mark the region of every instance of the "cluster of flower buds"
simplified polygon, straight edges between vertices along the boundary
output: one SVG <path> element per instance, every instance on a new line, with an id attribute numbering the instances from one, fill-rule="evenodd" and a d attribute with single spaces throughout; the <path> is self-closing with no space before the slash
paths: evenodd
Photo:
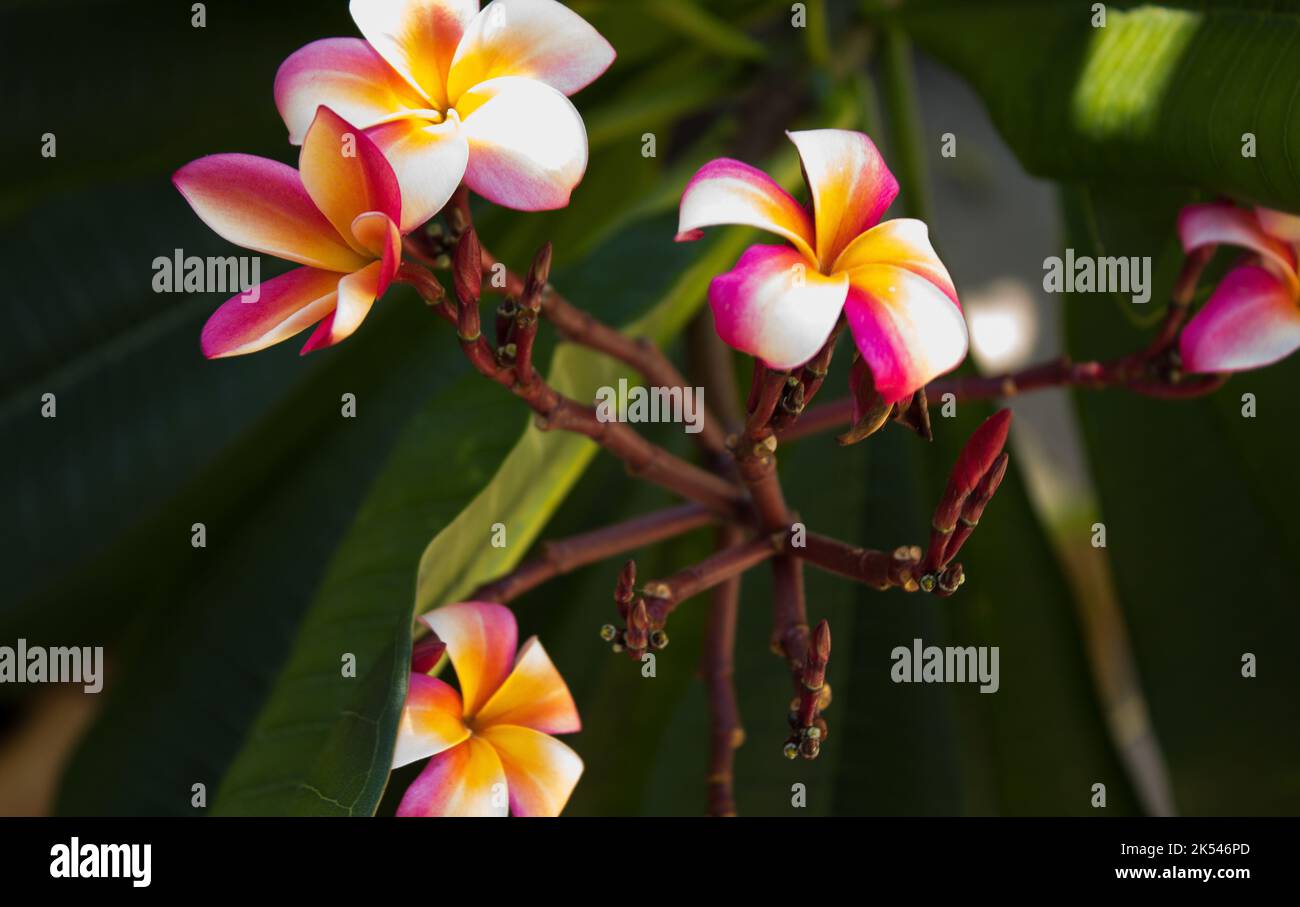
<path id="1" fill-rule="evenodd" d="M 479 369 L 486 374 L 497 372 L 513 373 L 514 380 L 521 385 L 530 385 L 536 376 L 533 364 L 533 353 L 544 294 L 547 288 L 552 258 L 552 246 L 548 241 L 536 254 L 519 298 L 507 296 L 497 310 L 494 328 L 495 349 L 483 338 L 479 305 L 483 281 L 482 248 L 473 227 L 465 226 L 461 230 L 453 252 L 451 265 L 453 285 L 458 302 L 457 329 L 462 348 Z"/>
<path id="2" fill-rule="evenodd" d="M 789 718 L 792 731 L 782 750 L 788 759 L 800 758 L 816 759 L 828 735 L 828 726 L 821 714 L 831 703 L 831 689 L 825 678 L 831 647 L 831 636 L 828 621 L 822 620 L 814 630 L 809 648 L 797 680 L 799 692 L 792 702 Z"/>
<path id="3" fill-rule="evenodd" d="M 624 628 L 620 629 L 611 623 L 602 626 L 600 633 L 602 639 L 610 643 L 613 651 L 617 653 L 627 652 L 631 657 L 638 658 L 647 650 L 662 650 L 669 645 L 668 634 L 661 628 L 652 629 L 645 597 L 636 592 L 636 564 L 634 560 L 628 560 L 619 574 L 616 584 L 614 598 L 620 617 L 624 622 Z M 656 591 L 648 587 L 643 592 L 650 594 Z"/>
<path id="4" fill-rule="evenodd" d="M 1011 411 L 1003 408 L 991 416 L 971 435 L 954 466 L 943 496 L 933 515 L 930 543 L 921 565 L 920 585 L 922 590 L 945 596 L 952 595 L 965 580 L 961 564 L 952 562 L 976 527 L 986 507 L 1005 476 L 1009 456 L 1004 450 L 1011 423 Z"/>

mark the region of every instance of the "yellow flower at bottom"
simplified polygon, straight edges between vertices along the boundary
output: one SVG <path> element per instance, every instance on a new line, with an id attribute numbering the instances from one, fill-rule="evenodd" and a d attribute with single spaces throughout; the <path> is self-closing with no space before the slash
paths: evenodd
<path id="1" fill-rule="evenodd" d="M 560 814 L 584 769 L 579 755 L 551 735 L 577 732 L 582 728 L 571 693 L 536 637 L 527 640 L 516 654 L 517 626 L 511 610 L 496 603 L 468 602 L 442 607 L 420 618 L 444 643 L 461 690 L 426 674 L 412 674 L 395 751 L 394 768 L 428 757 L 433 757 L 404 794 L 397 813 L 402 816 L 554 816 Z"/>

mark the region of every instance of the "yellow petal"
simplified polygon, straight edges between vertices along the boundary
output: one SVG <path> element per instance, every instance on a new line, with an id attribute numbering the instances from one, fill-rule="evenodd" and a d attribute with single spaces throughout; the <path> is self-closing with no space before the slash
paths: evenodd
<path id="1" fill-rule="evenodd" d="M 561 676 L 537 639 L 533 636 L 522 646 L 513 670 L 484 706 L 474 716 L 474 726 L 480 729 L 499 724 L 519 725 L 549 734 L 577 732 L 582 726 L 571 695 Z"/>
<path id="2" fill-rule="evenodd" d="M 558 816 L 574 790 L 584 768 L 581 758 L 568 746 L 552 737 L 526 727 L 507 725 L 496 725 L 481 732 L 481 737 L 492 745 L 501 761 L 507 781 L 511 815 L 517 816 Z"/>

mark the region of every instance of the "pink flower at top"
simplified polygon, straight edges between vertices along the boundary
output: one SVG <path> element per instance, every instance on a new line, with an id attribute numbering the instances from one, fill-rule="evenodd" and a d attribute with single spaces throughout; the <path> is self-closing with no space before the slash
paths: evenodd
<path id="1" fill-rule="evenodd" d="M 583 120 L 567 97 L 589 84 L 611 65 L 615 51 L 584 19 L 555 0 L 496 0 L 480 11 L 478 0 L 351 0 L 350 12 L 364 38 L 328 38 L 306 45 L 282 63 L 275 80 L 275 101 L 295 144 L 301 141 L 318 105 L 330 106 L 364 129 L 381 148 L 396 172 L 403 193 L 402 230 L 407 233 L 439 212 L 461 182 L 496 204 L 525 211 L 563 208 L 586 169 L 587 141 Z"/>
<path id="2" fill-rule="evenodd" d="M 394 173 L 372 142 L 329 109 L 322 107 L 305 135 L 299 170 L 272 160 L 244 154 L 214 154 L 186 164 L 172 176 L 175 185 L 202 220 L 223 238 L 243 247 L 304 265 L 262 283 L 257 301 L 245 301 L 243 293 L 225 302 L 207 321 L 201 335 L 201 350 L 209 359 L 257 352 L 317 324 L 301 353 L 333 345 L 356 331 L 376 299 L 386 291 L 400 264 L 401 240 L 397 222 L 401 201 Z"/>
<path id="3" fill-rule="evenodd" d="M 1180 337 L 1180 350 L 1184 368 L 1191 372 L 1206 373 L 1248 370 L 1273 363 L 1300 349 L 1300 277 L 1297 272 L 1297 255 L 1300 248 L 1300 217 L 1266 209 L 1246 210 L 1224 202 L 1186 206 L 1180 213 L 1178 227 L 1184 250 L 1189 253 L 1206 246 L 1225 244 L 1246 248 L 1250 256 L 1226 274 L 1204 307 L 1188 322 Z"/>
<path id="4" fill-rule="evenodd" d="M 679 242 L 699 239 L 704 227 L 725 224 L 757 226 L 789 241 L 789 246 L 751 245 L 731 271 L 714 279 L 708 293 L 718 332 L 725 342 L 776 369 L 792 368 L 810 360 L 825 343 L 843 312 L 861 355 L 872 373 L 876 389 L 888 403 L 903 398 L 964 360 L 968 343 L 966 326 L 952 280 L 930 244 L 926 224 L 914 219 L 879 220 L 898 193 L 898 185 L 870 138 L 859 132 L 828 129 L 788 133 L 799 153 L 812 201 L 811 214 L 764 172 L 734 159 L 717 159 L 703 166 L 688 184 L 680 204 Z"/>

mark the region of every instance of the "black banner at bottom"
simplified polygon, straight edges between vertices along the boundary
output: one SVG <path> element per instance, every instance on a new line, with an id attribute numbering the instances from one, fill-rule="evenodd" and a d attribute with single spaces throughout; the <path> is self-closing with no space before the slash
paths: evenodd
<path id="1" fill-rule="evenodd" d="M 569 888 L 617 893 L 646 889 L 662 894 L 777 886 L 795 896 L 841 880 L 856 887 L 923 882 L 926 891 L 975 880 L 1007 890 L 1100 886 L 1182 894 L 1194 888 L 1229 896 L 1252 882 L 1285 883 L 1292 872 L 1298 819 L 1076 819 L 876 818 L 819 820 L 569 819 L 546 822 L 285 819 L 136 819 L 12 819 L 0 821 L 0 870 L 10 891 L 38 886 L 79 890 L 79 894 L 156 891 L 220 896 L 283 890 L 297 895 L 371 891 L 382 896 L 408 891 L 442 897 L 503 885 L 516 892 L 534 886 L 549 894 Z"/>

